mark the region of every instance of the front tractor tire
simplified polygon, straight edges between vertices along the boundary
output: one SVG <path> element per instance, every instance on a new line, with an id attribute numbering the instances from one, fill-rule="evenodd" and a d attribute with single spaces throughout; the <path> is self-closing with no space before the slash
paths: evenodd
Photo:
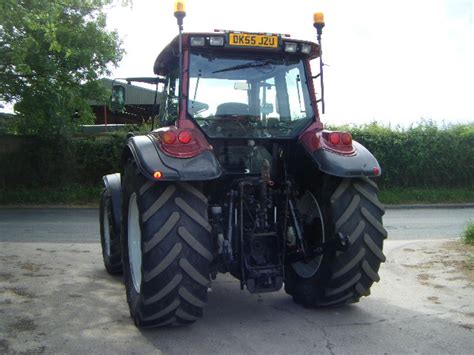
<path id="1" fill-rule="evenodd" d="M 120 239 L 120 234 L 116 227 L 116 224 L 113 217 L 112 204 L 111 198 L 106 189 L 104 189 L 101 195 L 99 212 L 100 216 L 100 232 L 102 252 L 103 260 L 106 271 L 112 275 L 122 274 L 121 246 Z"/>
<path id="2" fill-rule="evenodd" d="M 378 189 L 375 183 L 367 178 L 331 178 L 323 190 L 315 193 L 321 206 L 326 227 L 325 240 L 333 239 L 340 233 L 348 237 L 350 242 L 348 250 L 328 253 L 323 256 L 318 268 L 311 276 L 303 275 L 290 265 L 287 268 L 285 287 L 286 292 L 293 296 L 294 301 L 307 307 L 331 307 L 358 302 L 361 297 L 369 295 L 372 284 L 379 281 L 378 271 L 381 263 L 385 261 L 385 257 L 382 251 L 383 247 L 383 240 L 387 237 L 387 233 L 382 224 L 382 217 L 384 213 L 384 208 L 377 198 Z"/>
<path id="3" fill-rule="evenodd" d="M 197 186 L 183 182 L 165 182 L 155 183 L 144 178 L 133 161 L 129 161 L 125 169 L 122 191 L 122 247 L 126 293 L 131 316 L 138 327 L 155 327 L 187 324 L 192 323 L 203 315 L 203 308 L 207 301 L 207 293 L 210 282 L 209 275 L 209 266 L 213 258 L 211 246 L 211 227 L 208 221 L 207 212 L 208 206 L 207 199 Z"/>

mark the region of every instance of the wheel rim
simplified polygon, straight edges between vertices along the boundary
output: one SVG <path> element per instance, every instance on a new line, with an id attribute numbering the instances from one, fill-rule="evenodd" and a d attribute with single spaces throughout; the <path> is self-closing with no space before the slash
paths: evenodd
<path id="1" fill-rule="evenodd" d="M 135 289 L 138 294 L 141 286 L 142 276 L 141 268 L 142 264 L 141 243 L 141 231 L 139 221 L 139 212 L 138 210 L 136 194 L 132 193 L 130 197 L 129 203 L 128 218 L 128 229 L 127 233 L 128 239 L 128 248 L 129 260 L 132 282 Z"/>
<path id="2" fill-rule="evenodd" d="M 304 195 L 297 202 L 297 207 L 302 217 L 305 231 L 308 226 L 312 226 L 316 225 L 314 232 L 320 234 L 319 242 L 324 243 L 325 239 L 325 232 L 324 219 L 319 205 L 316 198 L 310 191 L 306 191 Z M 323 255 L 320 255 L 307 262 L 302 261 L 291 264 L 294 271 L 302 278 L 310 278 L 316 274 L 320 267 L 323 259 Z"/>
<path id="3" fill-rule="evenodd" d="M 103 215 L 102 213 L 103 225 L 103 232 L 105 248 L 105 252 L 107 256 L 110 256 L 111 251 L 110 248 L 110 228 L 108 214 L 108 205 L 106 201 L 104 208 Z"/>

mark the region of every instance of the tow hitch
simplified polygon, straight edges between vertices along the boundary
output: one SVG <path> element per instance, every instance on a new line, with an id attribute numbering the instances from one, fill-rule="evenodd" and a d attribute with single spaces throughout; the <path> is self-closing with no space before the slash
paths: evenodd
<path id="1" fill-rule="evenodd" d="M 349 249 L 350 241 L 347 235 L 345 235 L 340 231 L 336 236 L 326 243 L 322 243 L 309 247 L 305 250 L 299 249 L 296 251 L 292 252 L 287 255 L 287 258 L 290 263 L 301 261 L 308 261 L 312 259 L 317 256 L 332 252 L 341 251 L 343 252 Z"/>

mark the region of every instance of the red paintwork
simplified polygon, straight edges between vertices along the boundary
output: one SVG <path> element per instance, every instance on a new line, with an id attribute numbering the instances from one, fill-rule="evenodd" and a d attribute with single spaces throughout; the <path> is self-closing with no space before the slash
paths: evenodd
<path id="1" fill-rule="evenodd" d="M 314 85 L 314 81 L 307 79 L 311 99 L 311 103 L 315 117 L 315 121 L 299 136 L 299 140 L 304 147 L 311 153 L 320 149 L 325 149 L 341 155 L 346 155 L 350 156 L 356 153 L 352 143 L 348 145 L 342 144 L 342 138 L 340 144 L 334 145 L 330 143 L 329 138 L 330 131 L 323 131 L 324 126 L 320 119 L 315 90 Z M 309 59 L 307 59 L 305 65 L 307 78 L 312 78 L 312 74 Z"/>
<path id="2" fill-rule="evenodd" d="M 182 90 L 182 96 L 180 99 L 179 116 L 177 122 L 177 126 L 180 128 L 196 128 L 195 124 L 187 117 L 187 109 L 189 78 L 189 51 L 188 47 L 184 45 L 188 40 L 187 36 L 183 36 L 183 65 L 182 72 L 183 83 L 180 83 Z M 192 126 L 186 126 L 189 121 Z M 182 122 L 183 121 L 187 121 L 188 122 Z"/>

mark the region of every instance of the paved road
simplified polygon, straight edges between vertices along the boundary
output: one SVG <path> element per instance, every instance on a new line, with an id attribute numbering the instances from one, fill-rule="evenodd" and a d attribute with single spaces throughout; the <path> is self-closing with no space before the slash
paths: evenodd
<path id="1" fill-rule="evenodd" d="M 429 209 L 388 209 L 384 217 L 384 225 L 388 232 L 390 240 L 399 240 L 434 239 L 441 239 L 456 238 L 460 236 L 466 224 L 470 220 L 474 220 L 474 208 L 457 208 L 445 209 L 431 208 Z"/>
<path id="2" fill-rule="evenodd" d="M 269 294 L 255 295 L 240 290 L 238 281 L 227 275 L 220 275 L 212 285 L 204 318 L 190 327 L 165 329 L 138 330 L 130 320 L 121 278 L 108 275 L 103 268 L 98 237 L 97 209 L 0 209 L 0 354 L 27 353 L 101 353 L 188 354 L 357 354 L 388 353 L 471 354 L 474 347 L 474 291 L 473 284 L 457 268 L 463 250 L 445 249 L 446 238 L 456 237 L 466 221 L 473 217 L 474 209 L 450 210 L 388 210 L 384 221 L 391 235 L 384 248 L 387 260 L 380 269 L 381 282 L 372 287 L 372 295 L 357 304 L 335 309 L 313 310 L 297 306 L 284 291 Z"/>
<path id="3" fill-rule="evenodd" d="M 57 242 L 80 243 L 98 242 L 98 211 L 94 209 L 10 209 L 1 208 L 0 213 L 0 241 L 45 242 Z M 463 209 L 421 209 L 387 210 L 384 219 L 384 224 L 389 233 L 389 240 L 443 239 L 458 237 L 469 219 L 474 220 L 474 208 L 467 208 Z"/>

